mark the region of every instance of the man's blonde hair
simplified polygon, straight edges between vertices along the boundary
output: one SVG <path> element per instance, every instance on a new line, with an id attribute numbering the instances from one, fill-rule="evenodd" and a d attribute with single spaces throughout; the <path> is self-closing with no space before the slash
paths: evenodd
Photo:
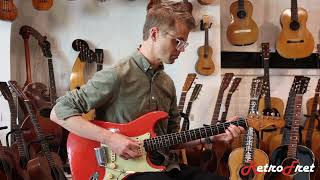
<path id="1" fill-rule="evenodd" d="M 167 2 L 163 2 L 155 5 L 150 8 L 147 13 L 146 18 L 146 19 L 143 30 L 143 40 L 147 40 L 149 37 L 149 30 L 153 27 L 157 27 L 162 30 L 175 30 L 175 25 L 176 21 L 179 21 L 183 23 L 187 26 L 189 30 L 193 29 L 195 26 L 195 20 L 192 15 L 188 8 L 185 4 L 184 2 L 173 2 L 169 1 Z"/>

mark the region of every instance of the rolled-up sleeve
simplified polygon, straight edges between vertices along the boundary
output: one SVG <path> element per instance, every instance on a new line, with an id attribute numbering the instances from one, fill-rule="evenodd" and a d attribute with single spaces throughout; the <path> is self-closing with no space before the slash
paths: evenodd
<path id="1" fill-rule="evenodd" d="M 76 89 L 68 92 L 63 96 L 57 99 L 57 102 L 53 109 L 54 109 L 57 116 L 59 120 L 64 120 L 69 117 L 89 112 L 91 109 L 96 108 L 104 104 L 104 103 L 113 101 L 117 95 L 119 91 L 119 82 L 117 74 L 116 69 L 111 68 L 97 72 L 92 79 L 87 82 L 87 84 L 83 85 L 80 89 Z"/>

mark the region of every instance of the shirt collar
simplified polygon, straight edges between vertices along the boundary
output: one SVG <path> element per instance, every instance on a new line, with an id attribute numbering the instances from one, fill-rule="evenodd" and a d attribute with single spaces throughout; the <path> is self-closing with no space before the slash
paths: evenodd
<path id="1" fill-rule="evenodd" d="M 164 70 L 164 67 L 162 63 L 160 64 L 159 69 L 158 68 L 155 72 L 154 68 L 153 70 L 151 64 L 149 62 L 143 54 L 138 50 L 136 50 L 133 55 L 134 56 L 132 56 L 135 61 L 139 67 L 141 69 L 145 72 L 149 71 L 153 74 L 158 71 Z"/>

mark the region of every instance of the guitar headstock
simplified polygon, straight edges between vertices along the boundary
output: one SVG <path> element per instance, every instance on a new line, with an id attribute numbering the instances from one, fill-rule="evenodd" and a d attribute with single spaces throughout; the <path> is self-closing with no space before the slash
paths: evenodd
<path id="1" fill-rule="evenodd" d="M 96 61 L 96 56 L 95 52 L 89 49 L 89 46 L 87 42 L 81 39 L 75 39 L 72 44 L 72 48 L 76 51 L 80 52 L 79 53 L 78 58 L 79 56 L 80 60 L 84 62 L 84 61 L 88 63 L 92 63 L 92 62 Z"/>
<path id="2" fill-rule="evenodd" d="M 96 59 L 96 63 L 99 64 L 103 64 L 104 54 L 103 49 L 95 49 Z"/>
<path id="3" fill-rule="evenodd" d="M 317 87 L 316 87 L 315 91 L 316 93 L 320 93 L 320 79 L 318 79 Z"/>
<path id="4" fill-rule="evenodd" d="M 270 55 L 270 50 L 269 43 L 261 43 L 262 55 L 263 58 L 269 59 Z"/>
<path id="5" fill-rule="evenodd" d="M 202 18 L 202 23 L 201 23 L 204 30 L 207 30 L 211 28 L 212 24 L 211 19 L 210 21 L 210 16 L 206 15 L 203 15 Z"/>
<path id="6" fill-rule="evenodd" d="M 196 77 L 196 74 L 194 73 L 190 73 L 188 74 L 182 89 L 183 92 L 187 92 L 190 88 Z"/>
<path id="7" fill-rule="evenodd" d="M 12 96 L 11 92 L 6 82 L 0 82 L 0 87 L 1 93 L 6 100 L 9 101 L 11 100 Z"/>
<path id="8" fill-rule="evenodd" d="M 261 77 L 257 77 L 259 78 L 254 78 L 252 81 L 250 93 L 250 99 L 259 99 L 259 97 L 260 97 L 262 93 L 263 83 L 263 78 Z"/>
<path id="9" fill-rule="evenodd" d="M 310 78 L 308 77 L 304 77 L 302 78 L 301 78 L 295 86 L 294 91 L 296 94 L 304 94 L 307 90 L 308 85 L 310 81 Z"/>
<path id="10" fill-rule="evenodd" d="M 44 41 L 40 44 L 39 42 L 39 44 L 42 50 L 44 56 L 48 58 L 52 58 L 51 47 L 50 42 L 46 40 Z"/>
<path id="11" fill-rule="evenodd" d="M 192 102 L 196 100 L 201 90 L 202 86 L 202 84 L 196 84 L 191 96 L 189 101 Z"/>
<path id="12" fill-rule="evenodd" d="M 229 85 L 234 75 L 234 73 L 225 73 L 222 81 L 220 89 L 223 90 L 227 89 L 227 88 Z"/>
<path id="13" fill-rule="evenodd" d="M 23 100 L 29 100 L 29 99 L 22 91 L 20 87 L 19 87 L 17 82 L 15 81 L 10 81 L 12 80 L 8 81 L 8 83 L 13 92 L 15 92 L 18 97 Z"/>
<path id="14" fill-rule="evenodd" d="M 231 86 L 229 90 L 229 93 L 234 93 L 236 90 L 241 81 L 242 78 L 235 78 L 233 81 Z"/>

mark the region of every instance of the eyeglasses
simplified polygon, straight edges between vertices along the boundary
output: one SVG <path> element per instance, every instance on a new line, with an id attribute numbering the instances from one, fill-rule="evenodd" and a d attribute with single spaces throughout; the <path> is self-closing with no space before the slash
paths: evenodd
<path id="1" fill-rule="evenodd" d="M 189 43 L 176 37 L 173 35 L 167 32 L 164 32 L 169 35 L 176 40 L 177 45 L 176 46 L 176 50 L 181 51 L 183 51 L 189 44 Z"/>

